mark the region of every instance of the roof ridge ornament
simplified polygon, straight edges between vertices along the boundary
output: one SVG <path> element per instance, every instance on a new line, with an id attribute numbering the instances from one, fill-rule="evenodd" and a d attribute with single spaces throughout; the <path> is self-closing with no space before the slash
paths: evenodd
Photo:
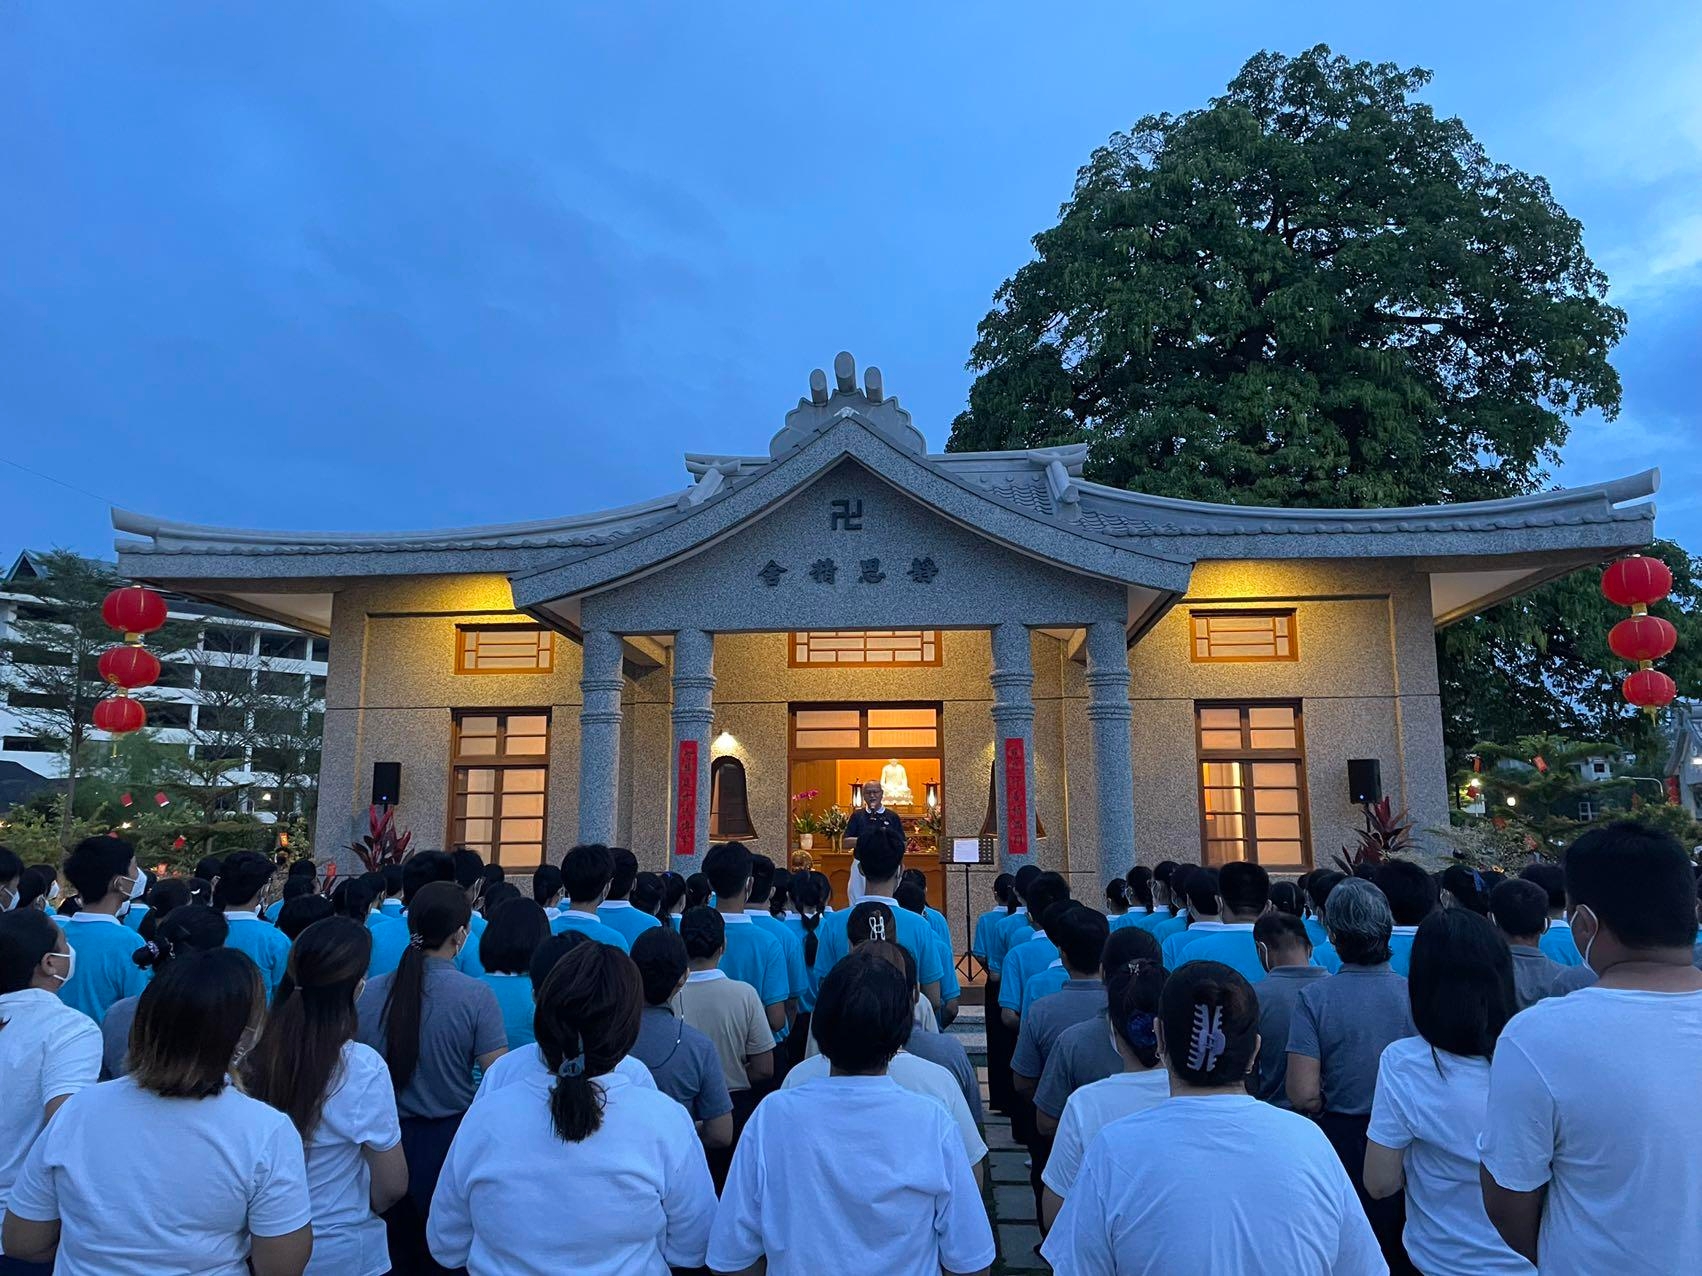
<path id="1" fill-rule="evenodd" d="M 777 457 L 796 448 L 842 419 L 854 418 L 898 448 L 920 456 L 926 454 L 926 442 L 896 398 L 885 396 L 882 374 L 876 366 L 865 368 L 862 390 L 857 388 L 855 360 L 849 352 L 841 351 L 833 362 L 833 388 L 830 394 L 827 373 L 821 369 L 811 370 L 808 393 L 786 417 L 784 426 L 769 442 L 770 457 Z"/>

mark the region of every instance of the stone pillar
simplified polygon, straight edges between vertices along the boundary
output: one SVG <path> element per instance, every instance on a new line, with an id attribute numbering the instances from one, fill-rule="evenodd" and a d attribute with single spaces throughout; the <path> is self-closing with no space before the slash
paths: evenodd
<path id="1" fill-rule="evenodd" d="M 672 775 L 669 833 L 670 866 L 685 875 L 695 871 L 707 845 L 710 796 L 710 757 L 715 677 L 713 671 L 714 635 L 700 630 L 683 630 L 676 633 L 673 647 L 672 704 L 673 748 L 669 764 Z"/>
<path id="2" fill-rule="evenodd" d="M 992 626 L 991 638 L 995 777 L 995 807 L 999 829 L 1001 870 L 1013 872 L 1024 864 L 1036 862 L 1035 815 L 1033 803 L 1033 732 L 1035 712 L 1032 695 L 1033 671 L 1029 632 L 1023 624 L 1006 622 Z M 1013 761 L 1020 765 L 1023 782 L 1022 809 L 1025 813 L 1025 828 L 1010 828 L 1010 773 Z M 1020 753 L 1008 741 L 1021 741 Z"/>
<path id="3" fill-rule="evenodd" d="M 582 636 L 582 653 L 578 840 L 581 844 L 613 842 L 617 826 L 620 765 L 621 698 L 624 687 L 622 640 L 619 635 L 600 629 L 586 629 Z"/>
<path id="4" fill-rule="evenodd" d="M 1135 844 L 1128 653 L 1126 631 L 1120 619 L 1094 622 L 1087 627 L 1085 679 L 1090 693 L 1086 713 L 1090 723 L 1095 798 L 1093 831 L 1100 883 L 1127 872 L 1134 862 Z"/>

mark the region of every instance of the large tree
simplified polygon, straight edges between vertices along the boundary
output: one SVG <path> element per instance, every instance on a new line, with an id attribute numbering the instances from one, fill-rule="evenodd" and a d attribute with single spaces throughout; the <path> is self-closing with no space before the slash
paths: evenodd
<path id="1" fill-rule="evenodd" d="M 954 421 L 950 449 L 993 449 L 1087 442 L 1089 478 L 1156 494 L 1244 504 L 1369 507 L 1494 498 L 1540 489 L 1575 416 L 1591 408 L 1615 416 L 1621 387 L 1607 356 L 1624 331 L 1624 313 L 1606 301 L 1607 281 L 1584 250 L 1581 225 L 1558 205 L 1544 180 L 1492 160 L 1459 119 L 1440 118 L 1418 97 L 1429 72 L 1347 60 L 1321 45 L 1294 57 L 1260 53 L 1202 110 L 1145 117 L 1092 155 L 1056 225 L 1034 237 L 1035 257 L 1000 287 L 972 350 L 969 407 Z M 1545 733 L 1646 745 L 1649 726 L 1620 702 L 1604 632 L 1621 614 L 1601 600 L 1592 573 L 1579 573 L 1448 631 L 1440 648 L 1449 743 L 1457 759 L 1473 741 Z M 1687 692 L 1701 673 L 1702 621 L 1690 560 L 1675 546 L 1659 546 L 1681 582 L 1667 615 L 1681 626 L 1681 654 L 1668 664 Z"/>
<path id="2" fill-rule="evenodd" d="M 1091 156 L 1056 226 L 1035 236 L 1036 257 L 1002 285 L 972 351 L 969 408 L 954 421 L 950 447 L 972 450 L 1088 441 L 1092 478 L 1156 493 L 1230 502 L 1326 506 L 1374 506 L 1506 496 L 1538 486 L 1567 434 L 1567 417 L 1593 407 L 1614 415 L 1621 391 L 1607 355 L 1624 330 L 1624 314 L 1605 300 L 1607 281 L 1583 249 L 1580 225 L 1555 202 L 1546 181 L 1492 161 L 1459 120 L 1440 118 L 1416 96 L 1430 73 L 1340 58 L 1321 45 L 1294 58 L 1262 52 L 1205 109 L 1146 117 Z"/>

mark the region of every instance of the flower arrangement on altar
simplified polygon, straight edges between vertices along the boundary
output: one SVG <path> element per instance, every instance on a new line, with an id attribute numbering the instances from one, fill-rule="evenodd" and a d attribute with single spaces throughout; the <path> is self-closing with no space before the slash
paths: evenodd
<path id="1" fill-rule="evenodd" d="M 813 800 L 819 796 L 819 789 L 809 789 L 791 796 L 792 815 L 791 819 L 792 827 L 799 837 L 800 846 L 804 849 L 810 849 L 813 845 L 813 836 L 820 828 L 820 817 L 811 809 L 799 805 Z"/>
<path id="2" fill-rule="evenodd" d="M 817 831 L 828 837 L 834 848 L 839 848 L 850 818 L 836 802 L 817 818 Z"/>

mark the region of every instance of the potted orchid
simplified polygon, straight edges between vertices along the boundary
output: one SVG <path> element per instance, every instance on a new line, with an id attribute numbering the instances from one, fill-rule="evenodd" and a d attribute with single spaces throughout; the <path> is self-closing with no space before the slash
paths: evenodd
<path id="1" fill-rule="evenodd" d="M 798 835 L 798 843 L 800 850 L 813 850 L 814 835 L 820 828 L 819 818 L 814 811 L 799 804 L 811 801 L 819 796 L 819 790 L 811 789 L 792 795 L 792 823 L 794 830 Z"/>

